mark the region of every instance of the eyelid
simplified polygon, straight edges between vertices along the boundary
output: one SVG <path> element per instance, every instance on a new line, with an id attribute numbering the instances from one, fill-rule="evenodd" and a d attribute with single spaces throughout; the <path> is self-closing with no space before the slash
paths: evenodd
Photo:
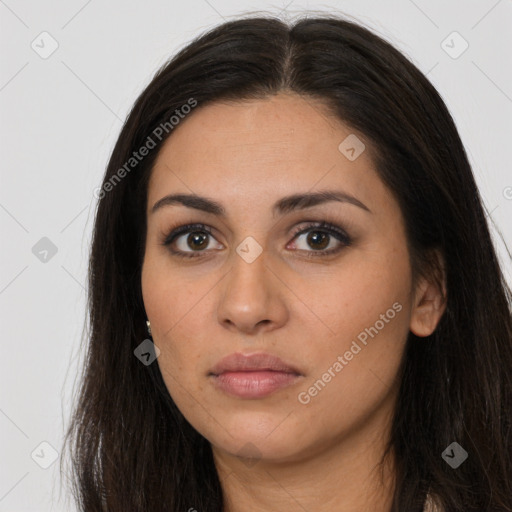
<path id="1" fill-rule="evenodd" d="M 207 233 L 213 239 L 220 243 L 214 236 L 212 227 L 202 223 L 192 223 L 188 224 L 180 225 L 177 227 L 171 227 L 166 233 L 168 234 L 163 234 L 163 240 L 161 244 L 166 247 L 174 255 L 180 257 L 194 257 L 201 256 L 208 253 L 210 251 L 185 251 L 173 249 L 171 246 L 175 240 L 186 234 L 196 231 Z"/>
<path id="2" fill-rule="evenodd" d="M 330 236 L 335 238 L 341 245 L 337 248 L 333 249 L 311 250 L 297 249 L 298 252 L 304 253 L 308 253 L 308 257 L 325 256 L 331 255 L 337 253 L 345 247 L 352 245 L 352 237 L 341 227 L 334 223 L 325 221 L 302 221 L 292 230 L 291 239 L 289 243 L 294 241 L 297 237 L 315 229 L 326 232 Z M 183 235 L 194 231 L 198 231 L 206 233 L 220 243 L 213 234 L 214 228 L 203 223 L 196 223 L 186 224 L 171 228 L 164 237 L 162 245 L 169 246 L 178 238 Z M 204 255 L 211 251 L 206 250 L 198 251 L 185 251 L 169 249 L 175 255 L 181 257 L 199 257 Z"/>
<path id="3" fill-rule="evenodd" d="M 211 227 L 205 224 L 201 223 L 193 223 L 189 224 L 180 225 L 177 227 L 172 227 L 165 233 L 168 233 L 164 236 L 163 245 L 167 245 L 173 242 L 177 237 L 181 235 L 195 230 L 205 232 L 212 236 L 213 236 L 213 231 Z"/>
<path id="4" fill-rule="evenodd" d="M 302 221 L 307 224 L 304 226 L 298 227 L 292 231 L 292 240 L 298 236 L 314 229 L 323 230 L 329 232 L 333 232 L 337 233 L 347 244 L 351 241 L 351 238 L 345 230 L 333 223 L 326 221 Z"/>
<path id="5" fill-rule="evenodd" d="M 293 243 L 298 237 L 310 232 L 315 231 L 327 233 L 328 236 L 335 239 L 338 243 L 336 247 L 328 249 L 317 250 L 297 249 L 295 250 L 309 259 L 314 258 L 327 258 L 331 256 L 337 256 L 344 248 L 351 246 L 353 242 L 353 238 L 349 235 L 345 229 L 335 223 L 323 220 L 325 221 L 306 221 L 307 225 L 298 227 L 294 231 L 291 242 Z"/>

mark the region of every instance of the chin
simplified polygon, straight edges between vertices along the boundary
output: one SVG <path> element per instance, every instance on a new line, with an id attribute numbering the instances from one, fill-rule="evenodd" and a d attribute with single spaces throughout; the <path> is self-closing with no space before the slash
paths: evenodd
<path id="1" fill-rule="evenodd" d="M 298 457 L 297 446 L 293 443 L 291 444 L 286 440 L 270 442 L 268 440 L 247 436 L 245 437 L 238 437 L 222 444 L 213 444 L 217 449 L 226 452 L 243 460 L 247 459 L 247 465 L 250 466 L 261 460 L 278 462 L 284 462 L 293 460 Z"/>
<path id="2" fill-rule="evenodd" d="M 220 427 L 219 424 L 211 425 L 207 432 L 200 432 L 214 446 L 219 450 L 226 452 L 232 455 L 256 460 L 261 459 L 276 461 L 292 460 L 297 457 L 301 451 L 296 439 L 303 438 L 301 434 L 287 424 L 286 415 L 267 415 L 255 417 L 255 412 L 243 418 L 233 419 L 228 422 L 219 421 L 225 428 Z M 216 430 L 211 430 L 212 425 Z"/>

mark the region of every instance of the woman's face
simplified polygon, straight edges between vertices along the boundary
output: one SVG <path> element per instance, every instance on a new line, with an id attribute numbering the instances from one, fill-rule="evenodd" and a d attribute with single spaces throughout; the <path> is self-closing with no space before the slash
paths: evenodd
<path id="1" fill-rule="evenodd" d="M 398 204 L 378 176 L 363 137 L 326 114 L 316 102 L 293 95 L 280 94 L 268 99 L 199 107 L 177 126 L 158 156 L 148 187 L 147 236 L 142 275 L 143 298 L 154 341 L 160 352 L 157 362 L 171 396 L 188 421 L 212 443 L 215 452 L 291 461 L 328 449 L 357 434 L 382 431 L 389 420 L 397 388 L 397 373 L 409 329 L 422 336 L 432 333 L 436 322 L 421 303 L 422 290 L 413 290 L 403 219 Z M 283 369 L 263 358 L 244 363 L 244 355 L 265 354 L 282 359 Z M 236 367 L 218 368 L 218 361 L 234 353 L 241 354 Z M 178 234 L 166 245 L 170 232 L 188 224 L 201 224 Z M 165 196 L 178 194 L 183 197 L 159 203 Z"/>

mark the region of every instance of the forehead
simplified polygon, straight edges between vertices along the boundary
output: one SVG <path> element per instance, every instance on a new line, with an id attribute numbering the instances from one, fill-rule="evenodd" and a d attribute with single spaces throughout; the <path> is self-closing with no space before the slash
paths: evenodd
<path id="1" fill-rule="evenodd" d="M 265 99 L 215 103 L 194 109 L 173 131 L 162 147 L 153 169 L 149 186 L 149 205 L 153 204 L 161 195 L 175 191 L 225 198 L 226 202 L 251 201 L 258 203 L 269 203 L 280 196 L 312 190 L 316 188 L 339 188 L 370 202 L 369 193 L 385 192 L 375 171 L 367 141 L 363 142 L 367 148 L 354 160 L 350 160 L 338 147 L 349 137 L 355 137 L 362 143 L 364 138 L 330 114 L 322 104 L 313 99 L 291 94 L 279 94 Z"/>

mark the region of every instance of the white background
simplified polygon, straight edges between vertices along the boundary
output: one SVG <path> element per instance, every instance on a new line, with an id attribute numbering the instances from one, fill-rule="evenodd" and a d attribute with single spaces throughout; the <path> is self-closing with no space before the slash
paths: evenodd
<path id="1" fill-rule="evenodd" d="M 506 243 L 512 248 L 512 187 L 510 156 L 512 128 L 512 74 L 511 70 L 512 4 L 510 0 L 449 1 L 445 0 L 341 1 L 326 4 L 286 0 L 282 3 L 217 0 L 162 1 L 78 0 L 55 2 L 0 0 L 2 60 L 0 74 L 1 146 L 0 224 L 2 240 L 0 286 L 2 349 L 0 377 L 0 512 L 75 510 L 59 478 L 58 461 L 44 470 L 30 457 L 33 451 L 48 457 L 51 449 L 39 444 L 46 441 L 60 453 L 63 433 L 68 421 L 73 388 L 81 359 L 81 338 L 85 315 L 87 259 L 96 200 L 92 191 L 100 185 L 106 164 L 127 112 L 159 66 L 196 35 L 213 26 L 247 11 L 264 11 L 292 18 L 304 10 L 337 12 L 352 16 L 397 46 L 427 75 L 444 99 L 456 121 L 492 221 L 502 233 Z M 469 43 L 468 49 L 456 59 L 449 56 L 440 44 L 455 30 Z M 58 252 L 44 264 L 31 251 L 42 237 L 49 237 Z M 32 42 L 49 49 L 50 39 L 42 43 L 40 34 L 46 31 L 58 42 L 58 49 L 45 60 L 31 48 Z M 510 283 L 511 267 L 501 239 L 493 232 Z"/>

